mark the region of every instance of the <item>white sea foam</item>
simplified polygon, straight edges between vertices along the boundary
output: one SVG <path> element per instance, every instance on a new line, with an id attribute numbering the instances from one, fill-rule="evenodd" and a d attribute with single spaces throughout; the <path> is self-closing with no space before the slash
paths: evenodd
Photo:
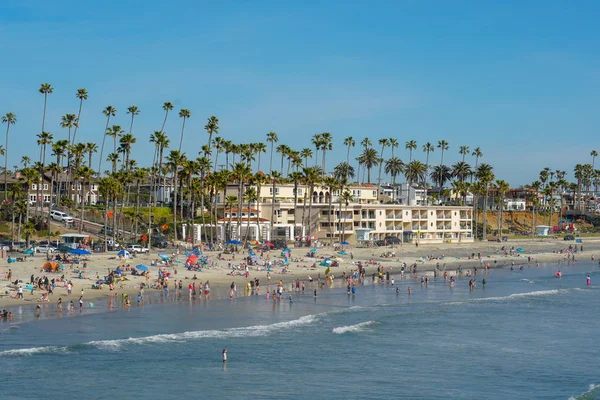
<path id="1" fill-rule="evenodd" d="M 304 316 L 295 320 L 280 322 L 269 325 L 261 325 L 245 327 L 232 328 L 221 330 L 213 330 L 191 331 L 181 333 L 169 334 L 161 334 L 149 336 L 123 339 L 96 341 L 87 342 L 86 345 L 92 346 L 108 350 L 116 350 L 127 344 L 145 344 L 158 343 L 181 342 L 192 340 L 211 338 L 221 339 L 228 338 L 255 337 L 269 335 L 276 331 L 287 330 L 297 327 L 314 323 L 318 320 L 321 314 Z"/>
<path id="2" fill-rule="evenodd" d="M 377 324 L 377 322 L 373 321 L 368 321 L 357 324 L 348 326 L 337 327 L 332 330 L 333 333 L 338 334 L 353 333 L 363 331 L 369 326 Z"/>
<path id="3" fill-rule="evenodd" d="M 473 302 L 484 302 L 503 301 L 531 297 L 548 296 L 565 293 L 569 291 L 569 289 L 555 289 L 551 290 L 546 290 L 529 292 L 512 294 L 511 295 L 494 297 L 483 297 L 471 299 L 463 301 L 454 302 L 446 303 L 449 305 L 456 305 L 468 303 Z"/>
<path id="4" fill-rule="evenodd" d="M 535 281 L 531 279 L 521 279 L 521 281 L 526 281 L 524 282 L 533 283 L 531 284 L 535 283 Z"/>
<path id="5" fill-rule="evenodd" d="M 0 352 L 0 356 L 30 356 L 35 354 L 56 353 L 60 353 L 69 351 L 68 347 L 60 346 L 45 346 L 43 347 L 39 347 L 19 349 L 15 349 L 7 350 Z"/>
<path id="6" fill-rule="evenodd" d="M 598 398 L 594 395 L 598 394 L 597 391 L 600 391 L 600 384 L 590 384 L 587 391 L 582 393 L 579 396 L 575 397 L 570 397 L 569 400 L 580 400 L 593 399 Z"/>

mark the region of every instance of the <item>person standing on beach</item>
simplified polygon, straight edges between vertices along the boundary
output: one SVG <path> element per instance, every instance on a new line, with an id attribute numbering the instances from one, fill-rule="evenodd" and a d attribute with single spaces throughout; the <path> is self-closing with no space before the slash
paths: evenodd
<path id="1" fill-rule="evenodd" d="M 62 298 L 59 298 L 57 304 L 57 311 L 62 313 Z"/>
<path id="2" fill-rule="evenodd" d="M 79 304 L 80 312 L 82 311 L 83 305 L 83 296 L 80 296 L 79 300 Z"/>

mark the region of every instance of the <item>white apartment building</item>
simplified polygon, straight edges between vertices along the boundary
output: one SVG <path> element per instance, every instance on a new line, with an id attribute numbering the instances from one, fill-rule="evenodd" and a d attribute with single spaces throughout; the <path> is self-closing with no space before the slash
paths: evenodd
<path id="1" fill-rule="evenodd" d="M 242 209 L 242 226 L 237 226 L 237 209 L 233 209 L 231 221 L 223 200 L 226 195 L 237 195 L 237 185 L 230 185 L 225 193 L 219 193 L 217 198 L 218 210 L 217 232 L 220 240 L 237 239 L 245 239 L 248 228 L 248 238 L 252 240 L 269 240 L 278 239 L 293 240 L 299 236 L 315 238 L 326 241 L 347 241 L 355 244 L 358 239 L 369 240 L 382 240 L 391 236 L 396 236 L 404 242 L 437 243 L 448 242 L 472 242 L 472 208 L 457 206 L 427 206 L 391 204 L 380 204 L 377 198 L 377 188 L 370 184 L 363 185 L 355 184 L 348 187 L 354 200 L 347 205 L 339 202 L 340 191 L 329 192 L 327 187 L 315 187 L 312 193 L 308 193 L 310 188 L 298 185 L 296 197 L 293 183 L 274 186 L 266 185 L 261 187 L 259 201 L 249 209 Z M 202 236 L 202 227 L 193 226 L 194 239 L 199 241 Z M 271 233 L 271 218 L 273 222 L 273 230 Z"/>

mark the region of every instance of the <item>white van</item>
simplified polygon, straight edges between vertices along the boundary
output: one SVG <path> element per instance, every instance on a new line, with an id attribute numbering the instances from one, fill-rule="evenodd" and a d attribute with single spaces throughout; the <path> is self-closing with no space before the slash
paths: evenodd
<path id="1" fill-rule="evenodd" d="M 56 210 L 52 210 L 50 213 L 50 217 L 54 220 L 63 222 L 67 223 L 71 223 L 73 222 L 73 218 L 69 215 L 67 213 Z"/>

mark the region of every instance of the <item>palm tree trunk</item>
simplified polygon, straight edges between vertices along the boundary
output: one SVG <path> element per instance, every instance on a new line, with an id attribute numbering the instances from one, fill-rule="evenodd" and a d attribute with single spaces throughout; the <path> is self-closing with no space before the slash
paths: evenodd
<path id="1" fill-rule="evenodd" d="M 79 229 L 80 234 L 83 230 L 84 220 L 85 200 L 84 202 L 85 188 L 84 181 L 82 178 L 81 183 L 81 213 Z"/>
<path id="2" fill-rule="evenodd" d="M 11 124 L 10 121 L 7 121 L 7 127 L 5 141 L 5 152 L 4 179 L 4 199 L 6 202 L 8 193 L 7 188 L 7 180 L 8 172 L 7 168 L 8 152 L 8 140 L 10 124 Z"/>
<path id="3" fill-rule="evenodd" d="M 331 221 L 332 205 L 333 189 L 331 186 L 330 189 L 329 203 L 328 210 L 328 222 L 330 241 L 329 240 L 331 246 L 333 243 L 333 227 Z"/>
<path id="4" fill-rule="evenodd" d="M 173 205 L 173 217 L 174 240 L 177 241 L 177 204 L 178 174 L 178 167 L 179 166 L 175 165 L 174 178 L 173 186 L 174 190 Z"/>
<path id="5" fill-rule="evenodd" d="M 482 221 L 482 240 L 486 240 L 487 238 L 487 216 L 488 196 L 488 186 L 486 183 L 485 190 L 484 205 Z"/>
<path id="6" fill-rule="evenodd" d="M 138 214 L 139 216 L 140 198 L 140 193 L 141 181 L 142 180 L 138 179 L 136 185 L 136 200 L 135 221 L 135 235 L 137 239 L 139 233 L 138 231 L 139 225 L 138 219 L 139 220 Z"/>

